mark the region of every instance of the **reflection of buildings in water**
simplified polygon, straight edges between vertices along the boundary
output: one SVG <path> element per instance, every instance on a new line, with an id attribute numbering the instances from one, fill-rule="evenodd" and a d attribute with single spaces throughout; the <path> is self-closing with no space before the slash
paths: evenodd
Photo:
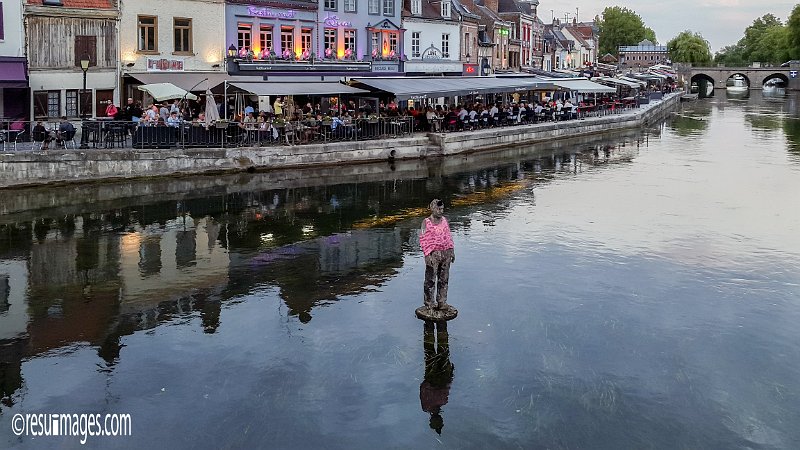
<path id="1" fill-rule="evenodd" d="M 386 229 L 358 230 L 318 238 L 269 250 L 251 257 L 245 254 L 231 254 L 235 261 L 232 265 L 231 284 L 235 290 L 237 286 L 251 286 L 254 280 L 274 283 L 280 287 L 280 295 L 288 306 L 290 315 L 297 315 L 304 324 L 311 320 L 311 310 L 324 300 L 334 300 L 341 296 L 361 293 L 370 286 L 375 286 L 394 275 L 402 263 L 403 244 L 407 239 L 408 231 L 397 228 Z"/>
<path id="2" fill-rule="evenodd" d="M 24 335 L 27 331 L 27 324 L 29 319 L 26 302 L 26 293 L 28 286 L 28 268 L 26 262 L 22 260 L 2 260 L 0 264 L 0 339 L 12 339 Z"/>
<path id="3" fill-rule="evenodd" d="M 184 217 L 167 222 L 165 228 L 150 227 L 123 235 L 121 239 L 120 274 L 123 287 L 121 302 L 126 311 L 154 305 L 166 300 L 178 298 L 193 290 L 215 286 L 226 282 L 230 262 L 227 250 L 217 243 L 222 227 L 212 217 L 196 220 L 186 220 L 184 229 Z M 198 252 L 198 247 L 207 249 Z"/>
<path id="4" fill-rule="evenodd" d="M 423 339 L 425 366 L 424 379 L 420 386 L 420 401 L 422 410 L 430 414 L 429 426 L 440 435 L 444 426 L 444 421 L 442 415 L 442 407 L 448 404 L 450 389 L 454 376 L 454 366 L 450 360 L 449 339 L 447 328 L 447 322 L 437 322 L 425 321 L 423 331 Z"/>

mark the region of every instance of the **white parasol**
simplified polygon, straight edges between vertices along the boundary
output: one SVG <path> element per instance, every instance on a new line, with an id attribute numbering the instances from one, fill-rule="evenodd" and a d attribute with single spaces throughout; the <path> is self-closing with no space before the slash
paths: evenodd
<path id="1" fill-rule="evenodd" d="M 216 102 L 211 91 L 206 89 L 206 100 L 205 115 L 206 123 L 212 123 L 220 119 L 219 113 Z"/>
<path id="2" fill-rule="evenodd" d="M 146 92 L 156 100 L 159 101 L 175 99 L 180 99 L 197 100 L 197 96 L 188 92 L 181 88 L 170 83 L 157 83 L 153 84 L 149 84 L 138 86 L 139 90 Z"/>

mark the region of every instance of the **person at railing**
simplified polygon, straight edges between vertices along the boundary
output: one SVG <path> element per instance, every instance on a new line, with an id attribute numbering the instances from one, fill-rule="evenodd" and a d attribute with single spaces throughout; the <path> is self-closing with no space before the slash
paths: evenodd
<path id="1" fill-rule="evenodd" d="M 570 99 L 568 97 L 563 106 L 564 111 L 565 109 L 565 115 L 567 119 L 572 119 L 573 117 L 574 111 L 574 107 Z"/>
<path id="2" fill-rule="evenodd" d="M 491 126 L 497 126 L 498 124 L 498 119 L 499 111 L 498 104 L 494 103 L 490 109 L 489 112 L 489 121 Z"/>
<path id="3" fill-rule="evenodd" d="M 146 125 L 150 126 L 155 125 L 158 121 L 159 116 L 160 118 L 160 113 L 157 105 L 153 103 L 148 109 L 145 113 L 143 118 Z"/>
<path id="4" fill-rule="evenodd" d="M 200 112 L 197 118 L 192 122 L 203 126 L 207 126 L 205 112 Z"/>
<path id="5" fill-rule="evenodd" d="M 111 118 L 116 118 L 116 117 L 118 113 L 118 108 L 113 104 L 112 100 L 108 100 L 107 102 L 107 106 L 105 112 L 105 116 Z"/>
<path id="6" fill-rule="evenodd" d="M 331 123 L 331 132 L 334 137 L 341 137 L 343 133 L 343 127 L 344 123 L 339 116 L 338 112 L 334 112 Z"/>
<path id="7" fill-rule="evenodd" d="M 176 111 L 172 111 L 166 121 L 166 125 L 170 127 L 174 127 L 176 128 L 180 127 L 182 121 L 178 116 L 178 112 Z"/>
<path id="8" fill-rule="evenodd" d="M 439 118 L 434 110 L 430 105 L 426 109 L 425 115 L 428 125 L 428 130 L 426 131 L 439 132 L 440 130 L 440 122 Z"/>

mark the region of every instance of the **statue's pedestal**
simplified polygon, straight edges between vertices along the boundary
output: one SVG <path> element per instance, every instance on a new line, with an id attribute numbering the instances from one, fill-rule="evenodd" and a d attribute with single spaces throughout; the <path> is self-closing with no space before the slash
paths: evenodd
<path id="1" fill-rule="evenodd" d="M 418 318 L 424 320 L 436 322 L 442 322 L 451 320 L 457 317 L 458 313 L 458 310 L 449 304 L 441 309 L 430 308 L 426 306 L 422 306 L 416 309 L 415 313 Z"/>

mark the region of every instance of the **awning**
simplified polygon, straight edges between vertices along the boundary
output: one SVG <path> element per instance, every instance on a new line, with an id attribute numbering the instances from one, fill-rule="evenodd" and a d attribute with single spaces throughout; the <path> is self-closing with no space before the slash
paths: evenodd
<path id="1" fill-rule="evenodd" d="M 254 95 L 265 96 L 282 95 L 324 95 L 347 94 L 356 94 L 368 92 L 364 90 L 349 86 L 336 81 L 320 82 L 311 82 L 307 81 L 297 82 L 273 82 L 262 81 L 258 82 L 236 82 L 228 84 L 229 89 L 233 87 L 240 90 L 248 92 Z"/>
<path id="2" fill-rule="evenodd" d="M 624 76 L 621 76 L 620 79 L 634 83 L 636 83 L 640 86 L 642 87 L 646 87 L 648 83 L 637 79 Z"/>
<path id="3" fill-rule="evenodd" d="M 160 101 L 178 99 L 198 100 L 198 96 L 192 94 L 185 90 L 170 83 L 156 83 L 154 84 L 149 84 L 138 86 L 139 90 L 146 92 L 152 96 L 155 100 Z"/>
<path id="4" fill-rule="evenodd" d="M 212 89 L 216 92 L 220 90 L 214 88 L 220 85 L 226 80 L 232 81 L 235 80 L 240 81 L 244 79 L 252 79 L 252 77 L 239 77 L 231 76 L 224 72 L 148 72 L 144 73 L 128 73 L 127 75 L 134 78 L 144 84 L 170 83 L 187 91 L 204 92 L 208 89 Z"/>
<path id="5" fill-rule="evenodd" d="M 605 82 L 634 89 L 638 89 L 642 86 L 637 82 L 632 82 L 612 77 L 597 77 L 592 80 L 600 83 Z"/>
<path id="6" fill-rule="evenodd" d="M 517 92 L 533 90 L 550 90 L 554 87 L 552 83 L 535 77 L 393 77 L 389 78 L 355 78 L 351 80 L 358 85 L 363 85 L 373 89 L 394 94 L 398 101 L 468 95 L 491 93 Z"/>
<path id="7" fill-rule="evenodd" d="M 25 88 L 29 86 L 26 68 L 25 58 L 4 58 L 0 60 L 0 88 Z"/>
<path id="8" fill-rule="evenodd" d="M 616 89 L 596 83 L 584 78 L 563 78 L 561 79 L 550 80 L 554 85 L 567 90 L 585 93 L 615 93 Z"/>

